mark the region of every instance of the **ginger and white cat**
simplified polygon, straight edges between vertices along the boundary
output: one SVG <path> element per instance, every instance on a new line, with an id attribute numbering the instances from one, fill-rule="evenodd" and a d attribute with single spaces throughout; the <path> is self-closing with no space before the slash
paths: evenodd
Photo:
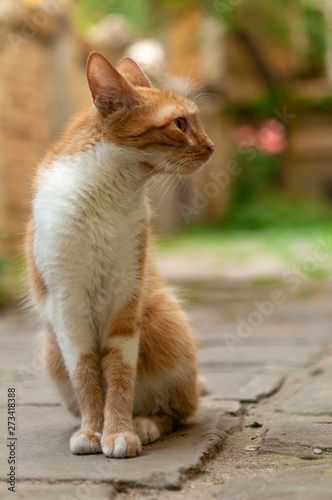
<path id="1" fill-rule="evenodd" d="M 154 88 L 133 60 L 124 57 L 115 69 L 101 54 L 93 53 L 88 60 L 87 76 L 94 103 L 71 122 L 61 140 L 50 149 L 38 170 L 34 186 L 33 212 L 27 226 L 25 247 L 30 290 L 32 299 L 44 322 L 44 351 L 48 372 L 56 383 L 69 409 L 81 417 L 81 428 L 71 437 L 70 446 L 74 454 L 103 453 L 109 457 L 133 457 L 141 452 L 141 443 L 150 443 L 194 415 L 198 405 L 198 389 L 194 339 L 178 301 L 160 278 L 152 260 L 149 243 L 149 206 L 144 186 L 151 176 L 159 174 L 186 175 L 194 172 L 209 159 L 215 148 L 203 130 L 195 104 L 173 91 Z"/>

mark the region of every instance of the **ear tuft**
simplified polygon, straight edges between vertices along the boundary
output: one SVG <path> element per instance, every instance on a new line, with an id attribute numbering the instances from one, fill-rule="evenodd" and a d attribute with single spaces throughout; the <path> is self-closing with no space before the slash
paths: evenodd
<path id="1" fill-rule="evenodd" d="M 116 67 L 117 71 L 133 85 L 135 86 L 148 87 L 152 87 L 151 83 L 147 77 L 138 65 L 130 57 L 126 57 L 121 59 Z"/>
<path id="2" fill-rule="evenodd" d="M 99 109 L 103 116 L 120 110 L 125 108 L 129 108 L 135 105 L 139 102 L 139 97 L 128 81 L 110 64 L 106 58 L 97 52 L 93 52 L 88 58 L 87 67 L 87 77 L 89 86 L 95 106 Z"/>

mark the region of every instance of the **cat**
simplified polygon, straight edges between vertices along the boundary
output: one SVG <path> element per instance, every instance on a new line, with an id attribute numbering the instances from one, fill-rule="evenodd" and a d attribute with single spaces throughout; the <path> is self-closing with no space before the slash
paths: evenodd
<path id="1" fill-rule="evenodd" d="M 145 186 L 153 175 L 188 175 L 198 170 L 210 157 L 216 148 L 204 131 L 195 104 L 174 91 L 155 88 L 137 64 L 131 58 L 123 58 L 115 68 L 100 54 L 94 51 L 87 61 L 87 78 L 94 102 L 70 123 L 60 141 L 50 149 L 39 166 L 34 182 L 32 212 L 26 228 L 25 247 L 28 280 L 31 298 L 44 323 L 43 344 L 47 372 L 55 382 L 69 410 L 81 418 L 81 427 L 70 438 L 70 449 L 75 454 L 103 453 L 109 457 L 124 458 L 139 455 L 143 444 L 152 443 L 180 423 L 191 420 L 198 409 L 198 385 L 195 342 L 186 317 L 173 293 L 160 278 L 152 259 L 149 228 L 150 212 Z"/>

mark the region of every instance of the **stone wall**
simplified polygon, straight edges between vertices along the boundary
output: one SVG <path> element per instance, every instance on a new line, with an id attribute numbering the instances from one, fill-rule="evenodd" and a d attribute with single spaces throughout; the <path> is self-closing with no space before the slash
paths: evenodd
<path id="1" fill-rule="evenodd" d="M 66 18 L 60 12 L 53 16 L 40 9 L 20 8 L 0 18 L 0 35 L 1 39 L 0 60 L 1 75 L 0 86 L 0 256 L 10 255 L 21 251 L 21 246 L 24 223 L 29 213 L 31 196 L 31 182 L 36 164 L 44 154 L 46 147 L 55 139 L 68 116 L 82 105 L 82 99 L 88 99 L 88 89 L 84 87 L 85 56 L 80 56 L 79 47 L 66 22 Z M 83 83 L 77 86 L 77 79 Z"/>

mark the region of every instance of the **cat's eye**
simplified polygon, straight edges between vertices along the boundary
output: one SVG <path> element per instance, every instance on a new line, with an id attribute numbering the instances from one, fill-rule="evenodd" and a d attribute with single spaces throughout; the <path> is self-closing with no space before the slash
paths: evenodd
<path id="1" fill-rule="evenodd" d="M 187 122 L 185 118 L 183 118 L 179 117 L 174 120 L 174 124 L 183 132 L 185 132 L 187 128 Z"/>

